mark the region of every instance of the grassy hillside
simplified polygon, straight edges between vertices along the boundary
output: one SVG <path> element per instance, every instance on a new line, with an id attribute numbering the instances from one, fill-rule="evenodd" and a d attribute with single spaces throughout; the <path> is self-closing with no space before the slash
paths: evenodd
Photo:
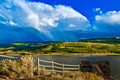
<path id="1" fill-rule="evenodd" d="M 96 38 L 92 39 L 80 40 L 80 42 L 87 42 L 98 43 L 102 43 L 115 44 L 120 44 L 120 37 L 115 37 L 117 38 Z"/>
<path id="2" fill-rule="evenodd" d="M 7 45 L 9 44 L 4 45 L 0 45 L 0 54 L 31 54 L 29 53 L 34 54 L 46 54 L 50 53 L 48 54 L 53 53 L 120 53 L 120 39 L 118 38 L 103 38 L 99 39 L 94 39 L 84 40 L 77 42 L 57 42 L 41 43 L 14 43 Z"/>
<path id="3" fill-rule="evenodd" d="M 61 52 L 76 53 L 120 53 L 120 44 L 112 44 L 98 43 L 84 42 L 62 42 L 60 43 L 56 43 L 49 45 L 45 48 L 42 49 L 43 52 Z"/>

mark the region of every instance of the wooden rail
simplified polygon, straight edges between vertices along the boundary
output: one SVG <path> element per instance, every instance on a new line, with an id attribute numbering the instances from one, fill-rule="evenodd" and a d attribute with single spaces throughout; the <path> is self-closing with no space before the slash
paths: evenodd
<path id="1" fill-rule="evenodd" d="M 79 71 L 80 69 L 79 64 L 77 65 L 64 64 L 58 63 L 54 61 L 50 61 L 42 60 L 38 58 L 38 76 L 41 70 L 41 67 L 44 67 L 46 72 L 47 71 L 54 73 L 55 72 L 60 73 L 64 73 L 66 71 Z M 41 64 L 43 63 L 48 63 L 46 64 Z M 51 68 L 49 69 L 46 68 Z"/>
<path id="2" fill-rule="evenodd" d="M 9 58 L 16 58 L 18 57 L 10 56 L 4 55 L 0 55 L 0 57 Z"/>

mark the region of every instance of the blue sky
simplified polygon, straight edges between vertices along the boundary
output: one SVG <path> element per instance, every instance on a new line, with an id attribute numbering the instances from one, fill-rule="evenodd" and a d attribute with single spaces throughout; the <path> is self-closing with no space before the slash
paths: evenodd
<path id="1" fill-rule="evenodd" d="M 45 41 L 49 40 L 60 41 L 74 41 L 87 38 L 104 37 L 116 37 L 120 36 L 120 1 L 118 0 L 69 0 L 0 0 L 0 35 L 4 35 L 0 37 L 0 42 L 4 42 L 9 40 L 10 42 L 21 41 Z"/>

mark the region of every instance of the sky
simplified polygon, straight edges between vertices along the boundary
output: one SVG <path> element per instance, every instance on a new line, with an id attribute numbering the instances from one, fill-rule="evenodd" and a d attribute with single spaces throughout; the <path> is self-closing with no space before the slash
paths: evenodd
<path id="1" fill-rule="evenodd" d="M 82 39 L 90 38 L 105 37 L 119 37 L 120 35 L 120 1 L 118 0 L 0 0 L 0 41 L 3 42 L 10 42 L 29 41 L 76 41 Z"/>
<path id="2" fill-rule="evenodd" d="M 53 5 L 61 5 L 70 6 L 71 7 L 85 16 L 89 19 L 91 23 L 93 23 L 95 16 L 97 13 L 96 11 L 95 13 L 95 9 L 100 8 L 100 10 L 104 13 L 110 11 L 119 11 L 120 9 L 120 1 L 118 0 L 91 0 L 93 1 L 89 0 L 29 0 L 32 1 L 41 2 L 55 6 Z"/>

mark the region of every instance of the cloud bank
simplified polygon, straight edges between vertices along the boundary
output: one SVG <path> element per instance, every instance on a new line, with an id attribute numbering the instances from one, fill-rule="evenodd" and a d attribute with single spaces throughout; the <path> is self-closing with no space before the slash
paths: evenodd
<path id="1" fill-rule="evenodd" d="M 116 12 L 118 11 L 110 11 L 106 13 L 101 15 L 98 15 L 95 17 L 97 22 L 102 22 L 107 24 L 116 25 L 120 25 L 120 11 Z"/>
<path id="2" fill-rule="evenodd" d="M 44 3 L 38 2 L 31 2 L 24 0 L 4 0 L 0 1 L 0 24 L 7 26 L 9 26 L 9 28 L 16 27 L 28 27 L 29 29 L 29 27 L 33 28 L 37 30 L 41 33 L 43 34 L 50 39 L 53 40 L 57 37 L 53 36 L 54 31 L 58 30 L 57 31 L 59 32 L 64 31 L 68 31 L 83 30 L 83 31 L 89 28 L 90 26 L 89 20 L 87 20 L 87 18 L 78 12 L 76 11 L 72 8 L 68 6 L 58 5 L 52 6 Z M 18 33 L 15 30 L 16 34 Z M 0 27 L 4 27 L 2 26 L 0 26 Z M 24 28 L 26 29 L 28 28 Z M 59 34 L 61 34 L 60 32 Z M 69 37 L 69 34 L 68 35 Z"/>
<path id="3" fill-rule="evenodd" d="M 108 11 L 108 12 L 98 15 L 96 15 L 95 20 L 95 27 L 94 28 L 100 31 L 111 32 L 112 32 L 116 33 L 120 31 L 120 11 Z"/>

